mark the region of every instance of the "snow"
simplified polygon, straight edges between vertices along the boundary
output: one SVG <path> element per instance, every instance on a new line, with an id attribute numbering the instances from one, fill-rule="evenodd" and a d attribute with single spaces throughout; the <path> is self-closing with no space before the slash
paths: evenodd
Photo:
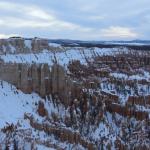
<path id="1" fill-rule="evenodd" d="M 11 44 L 9 45 L 11 53 L 14 53 L 16 50 L 15 46 L 14 48 Z"/>
<path id="2" fill-rule="evenodd" d="M 49 65 L 52 64 L 52 58 L 53 60 L 52 56 L 53 57 L 52 53 L 48 53 L 44 52 L 43 53 L 33 54 L 34 53 L 28 54 L 17 54 L 11 55 L 13 54 L 2 55 L 1 58 L 6 62 L 21 63 L 26 63 L 30 64 L 35 63 L 48 63 Z"/>
<path id="3" fill-rule="evenodd" d="M 36 108 L 35 103 L 37 103 L 40 99 L 40 97 L 38 95 L 34 94 L 25 94 L 19 90 L 18 90 L 12 85 L 11 85 L 4 81 L 1 81 L 0 90 L 0 109 L 0 128 L 4 127 L 6 124 L 7 123 L 11 124 L 11 123 L 15 124 L 17 123 L 19 119 L 23 119 L 25 111 L 27 113 L 33 113 Z"/>
<path id="4" fill-rule="evenodd" d="M 56 52 L 54 53 L 50 51 L 46 50 L 41 51 L 43 52 L 38 53 L 18 54 L 12 54 L 0 55 L 0 58 L 5 61 L 3 62 L 9 63 L 7 62 L 18 63 L 25 63 L 30 64 L 35 63 L 39 64 L 40 63 L 47 63 L 50 65 L 52 65 L 54 60 L 54 56 L 55 54 L 58 63 L 64 66 L 65 66 L 70 62 L 68 61 L 77 60 L 81 60 L 79 61 L 83 64 L 85 64 L 87 63 L 86 59 L 91 60 L 94 55 L 113 55 L 118 52 L 118 49 L 116 48 L 106 48 L 102 49 L 98 48 L 89 49 L 91 48 L 84 49 L 86 48 L 69 48 L 64 51 L 60 52 Z"/>
<path id="5" fill-rule="evenodd" d="M 112 76 L 116 78 L 128 80 L 145 80 L 149 81 L 150 79 L 150 73 L 145 71 L 143 71 L 143 76 L 142 74 L 138 74 L 129 76 L 127 74 L 119 73 L 110 73 L 110 76 Z"/>
<path id="6" fill-rule="evenodd" d="M 150 43 L 146 43 L 138 42 L 105 42 L 106 44 L 110 44 L 123 45 L 130 45 L 133 46 L 131 45 L 138 46 L 150 45 Z"/>
<path id="7" fill-rule="evenodd" d="M 42 145 L 37 145 L 37 150 L 56 150 L 52 148 L 48 148 Z"/>
<path id="8" fill-rule="evenodd" d="M 127 79 L 129 77 L 125 74 L 121 73 L 110 73 L 110 75 L 116 78 L 123 79 Z"/>
<path id="9" fill-rule="evenodd" d="M 49 43 L 49 46 L 59 48 L 57 47 L 61 47 L 61 45 L 56 43 Z"/>
<path id="10" fill-rule="evenodd" d="M 32 48 L 32 41 L 30 40 L 26 40 L 24 41 L 25 47 L 26 47 L 30 49 Z"/>
<path id="11" fill-rule="evenodd" d="M 6 46 L 3 45 L 2 47 L 2 51 L 5 52 L 6 52 Z"/>
<path id="12" fill-rule="evenodd" d="M 109 134 L 109 130 L 106 126 L 105 124 L 101 123 L 100 123 L 98 128 L 97 128 L 93 134 L 93 136 L 95 139 L 99 139 L 101 135 L 102 138 L 103 137 L 107 136 Z"/>

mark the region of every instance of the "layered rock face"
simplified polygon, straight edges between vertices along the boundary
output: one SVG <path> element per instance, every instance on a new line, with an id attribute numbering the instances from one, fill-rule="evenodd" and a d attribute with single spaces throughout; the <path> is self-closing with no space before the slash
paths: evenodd
<path id="1" fill-rule="evenodd" d="M 25 64 L 16 64 L 6 63 L 8 64 L 1 63 L 0 66 L 0 80 L 3 80 L 8 82 L 14 85 L 21 90 L 26 93 L 30 93 L 34 92 L 38 93 L 43 97 L 50 94 L 56 94 L 62 98 L 63 99 L 67 98 L 67 96 L 66 89 L 70 87 L 69 81 L 66 77 L 66 73 L 63 67 L 57 64 L 54 64 L 50 70 L 50 67 L 46 64 L 41 64 L 37 65 L 35 64 L 31 65 Z"/>
<path id="2" fill-rule="evenodd" d="M 45 49 L 48 49 L 49 48 L 48 41 L 49 40 L 44 40 L 38 39 L 34 38 L 36 39 L 32 39 L 32 45 L 31 43 L 32 47 L 32 51 L 34 51 L 32 52 L 37 51 Z"/>
<path id="3" fill-rule="evenodd" d="M 6 39 L 8 40 L 4 39 L 0 39 L 0 47 L 1 51 L 0 52 L 1 54 L 12 53 L 18 53 L 22 52 L 27 51 L 30 49 L 26 47 L 25 44 L 24 39 L 22 38 L 18 38 L 16 39 Z"/>
<path id="4" fill-rule="evenodd" d="M 19 37 L 18 38 L 2 39 L 0 39 L 0 50 L 1 48 L 0 54 L 8 54 L 25 53 L 32 53 L 30 52 L 34 53 L 39 52 L 45 49 L 50 50 L 56 50 L 55 46 L 51 45 L 49 45 L 49 43 L 47 39 L 42 39 L 36 38 L 30 39 L 26 39 Z"/>

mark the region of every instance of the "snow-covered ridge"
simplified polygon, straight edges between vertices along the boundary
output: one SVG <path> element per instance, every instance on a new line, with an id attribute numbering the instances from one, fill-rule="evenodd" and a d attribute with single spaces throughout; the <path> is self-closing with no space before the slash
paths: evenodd
<path id="1" fill-rule="evenodd" d="M 128 76 L 127 74 L 119 73 L 110 73 L 110 75 L 116 78 L 127 80 L 145 80 L 150 81 L 150 73 L 145 71 L 144 72 L 143 70 L 144 74 L 139 74 Z"/>
<path id="2" fill-rule="evenodd" d="M 122 41 L 118 42 L 117 41 L 115 42 L 111 41 L 109 42 L 105 42 L 105 44 L 110 44 L 121 45 L 125 45 L 138 46 L 143 46 L 150 45 L 150 41 L 144 42 L 142 42 L 138 41 L 140 42 L 128 41 L 129 42 L 124 41 L 120 42 Z"/>
<path id="3" fill-rule="evenodd" d="M 0 54 L 7 54 L 5 53 L 14 54 L 24 53 L 35 52 L 39 52 L 45 49 L 54 49 L 58 48 L 62 49 L 61 44 L 58 44 L 53 42 L 49 42 L 48 39 L 33 38 L 33 39 L 16 38 L 10 38 L 8 39 L 0 39 Z"/>
<path id="4" fill-rule="evenodd" d="M 47 63 L 50 65 L 52 65 L 55 60 L 56 59 L 58 63 L 64 66 L 68 64 L 70 62 L 68 61 L 76 60 L 80 60 L 81 63 L 86 64 L 87 59 L 90 60 L 92 60 L 92 57 L 97 56 L 110 55 L 114 55 L 120 52 L 120 49 L 116 48 L 102 48 L 104 49 L 98 48 L 67 48 L 66 50 L 55 52 L 48 50 L 43 50 L 42 52 L 38 53 L 17 54 L 12 54 L 0 55 L 0 59 L 7 63 L 9 62 L 14 63 L 25 63 L 29 64 L 36 63 Z M 129 51 L 125 48 L 121 50 L 121 52 L 125 52 Z"/>
<path id="5" fill-rule="evenodd" d="M 122 47 L 135 46 L 143 47 L 141 46 L 149 46 L 150 44 L 150 42 L 148 41 L 143 42 L 141 41 L 137 42 L 129 41 L 125 42 L 125 41 L 103 41 L 84 41 L 66 40 L 54 40 L 35 38 L 30 39 L 18 37 L 14 38 L 16 37 L 12 38 L 6 39 L 0 39 L 0 54 L 7 54 L 5 53 L 13 54 L 24 53 L 35 52 L 41 52 L 45 49 L 50 50 L 55 50 L 57 49 L 62 50 L 66 47 L 70 47 L 68 46 L 75 47 L 83 47 L 81 48 L 92 47 L 109 48 L 109 47 L 113 48 L 118 47 L 118 48 Z"/>
<path id="6" fill-rule="evenodd" d="M 61 47 L 61 44 L 51 43 L 49 43 L 49 46 L 59 48 L 57 47 Z"/>

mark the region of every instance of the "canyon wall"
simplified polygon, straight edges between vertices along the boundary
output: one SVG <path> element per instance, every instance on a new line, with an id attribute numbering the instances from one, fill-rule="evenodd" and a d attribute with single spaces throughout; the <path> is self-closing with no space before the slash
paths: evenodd
<path id="1" fill-rule="evenodd" d="M 14 85 L 19 89 L 26 93 L 30 93 L 35 92 L 40 94 L 40 96 L 45 97 L 45 96 L 50 94 L 59 96 L 61 100 L 62 98 L 63 100 L 63 102 L 67 104 L 68 96 L 68 94 L 67 94 L 70 90 L 72 83 L 69 79 L 66 78 L 66 73 L 63 67 L 57 64 L 54 64 L 51 69 L 47 64 L 34 64 L 30 65 L 26 64 L 21 64 L 3 63 L 1 61 L 0 66 L 0 80 L 3 80 L 8 82 Z"/>
<path id="2" fill-rule="evenodd" d="M 41 39 L 37 38 L 29 39 L 19 38 L 20 37 L 16 38 L 10 38 L 6 40 L 7 39 L 0 39 L 0 54 L 10 54 L 27 53 L 31 53 L 31 52 L 33 53 L 40 52 L 45 49 L 50 50 L 55 50 L 60 48 L 58 47 L 53 46 L 55 45 L 50 45 L 48 40 L 46 39 Z"/>

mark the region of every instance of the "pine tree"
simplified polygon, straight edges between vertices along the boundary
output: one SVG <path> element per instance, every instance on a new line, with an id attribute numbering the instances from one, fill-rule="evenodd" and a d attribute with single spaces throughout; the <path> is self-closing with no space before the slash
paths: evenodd
<path id="1" fill-rule="evenodd" d="M 16 140 L 14 138 L 14 143 L 13 141 L 14 146 L 13 144 L 14 150 L 18 150 L 18 144 Z"/>
<path id="2" fill-rule="evenodd" d="M 7 145 L 6 144 L 5 150 L 9 150 L 9 146 Z"/>

